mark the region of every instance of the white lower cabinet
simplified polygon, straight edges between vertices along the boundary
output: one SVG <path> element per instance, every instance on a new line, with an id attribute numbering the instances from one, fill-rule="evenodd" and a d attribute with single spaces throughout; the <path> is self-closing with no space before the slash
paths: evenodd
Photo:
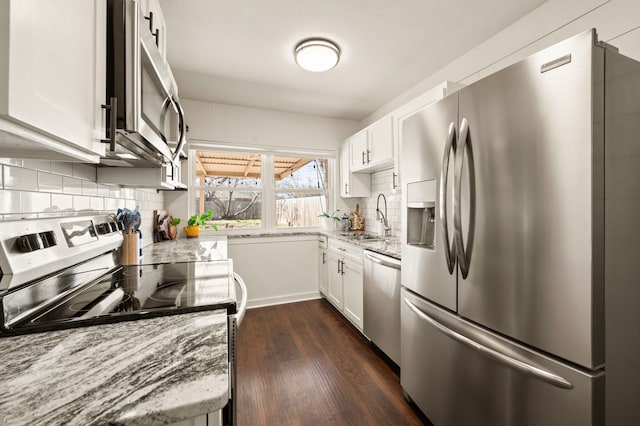
<path id="1" fill-rule="evenodd" d="M 363 282 L 362 249 L 340 240 L 329 238 L 328 249 L 328 280 L 327 299 L 348 319 L 359 329 L 363 330 Z"/>
<path id="2" fill-rule="evenodd" d="M 326 240 L 323 239 L 320 244 L 319 249 L 318 281 L 318 286 L 320 293 L 326 297 L 328 290 L 328 278 L 329 266 L 328 251 L 326 243 Z"/>
<path id="3" fill-rule="evenodd" d="M 328 256 L 328 284 L 327 299 L 337 308 L 342 311 L 343 307 L 343 278 L 341 270 L 342 263 L 342 259 L 339 254 L 333 251 L 329 251 Z"/>
<path id="4" fill-rule="evenodd" d="M 343 301 L 344 303 L 343 314 L 362 331 L 363 328 L 363 270 L 362 261 L 357 262 L 348 259 L 343 260 Z"/>

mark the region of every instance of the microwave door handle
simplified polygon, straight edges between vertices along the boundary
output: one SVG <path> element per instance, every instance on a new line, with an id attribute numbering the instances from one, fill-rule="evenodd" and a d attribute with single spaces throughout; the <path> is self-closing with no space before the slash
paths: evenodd
<path id="1" fill-rule="evenodd" d="M 173 161 L 175 163 L 179 161 L 180 154 L 186 142 L 186 124 L 184 118 L 184 112 L 180 103 L 177 99 L 174 99 L 174 103 L 177 109 L 179 117 L 179 127 L 180 135 L 178 140 L 178 144 L 174 152 Z"/>

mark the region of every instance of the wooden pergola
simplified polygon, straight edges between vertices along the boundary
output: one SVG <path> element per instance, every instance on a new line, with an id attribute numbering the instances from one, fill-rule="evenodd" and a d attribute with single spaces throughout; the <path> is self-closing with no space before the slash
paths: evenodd
<path id="1" fill-rule="evenodd" d="M 261 155 L 252 154 L 211 152 L 202 151 L 196 151 L 196 175 L 199 177 L 218 176 L 223 177 L 247 177 L 259 178 L 261 175 Z M 310 158 L 276 156 L 274 159 L 274 177 L 276 181 L 284 178 L 314 160 Z"/>

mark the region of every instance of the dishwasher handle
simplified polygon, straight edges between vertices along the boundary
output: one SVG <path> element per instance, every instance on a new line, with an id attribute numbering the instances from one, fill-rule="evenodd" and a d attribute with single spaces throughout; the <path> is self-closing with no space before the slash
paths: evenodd
<path id="1" fill-rule="evenodd" d="M 365 259 L 369 260 L 375 263 L 379 264 L 383 266 L 389 267 L 394 269 L 401 270 L 401 263 L 399 262 L 395 262 L 373 255 L 366 251 L 365 250 L 364 255 Z"/>

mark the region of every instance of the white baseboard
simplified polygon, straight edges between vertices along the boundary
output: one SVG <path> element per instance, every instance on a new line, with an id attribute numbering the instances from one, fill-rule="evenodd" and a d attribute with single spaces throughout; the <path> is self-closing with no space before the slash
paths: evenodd
<path id="1" fill-rule="evenodd" d="M 247 303 L 247 309 L 269 306 L 303 301 L 317 299 L 321 298 L 322 296 L 318 290 L 314 292 L 304 293 L 281 296 L 258 299 L 248 300 Z"/>

